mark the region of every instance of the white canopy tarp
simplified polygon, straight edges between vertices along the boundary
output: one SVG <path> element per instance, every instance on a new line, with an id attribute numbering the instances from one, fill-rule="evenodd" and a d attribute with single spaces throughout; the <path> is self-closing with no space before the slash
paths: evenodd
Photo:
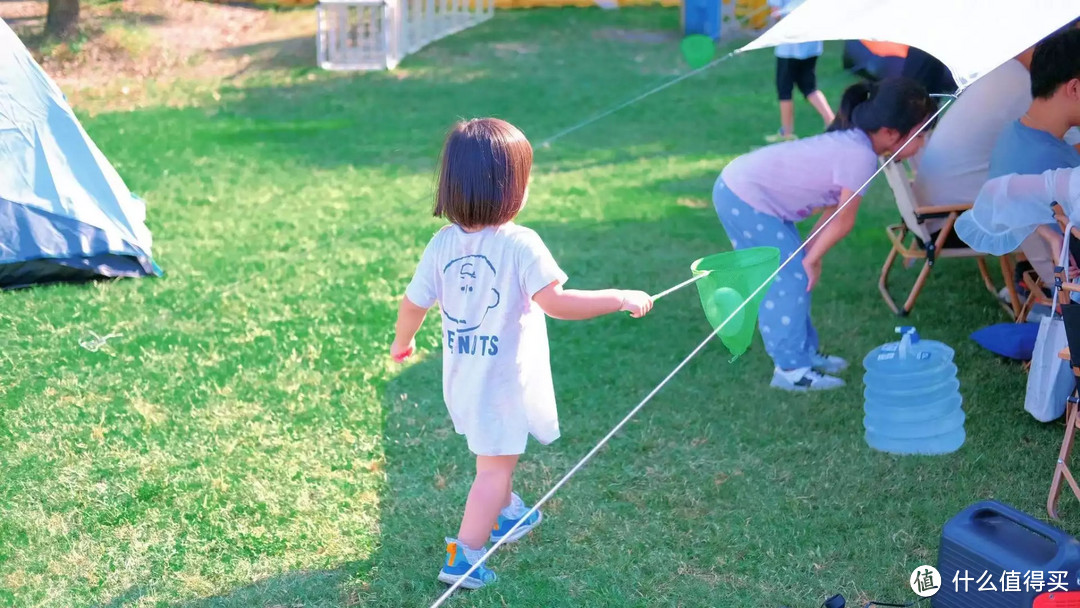
<path id="1" fill-rule="evenodd" d="M 893 42 L 916 47 L 934 56 L 949 68 L 960 88 L 964 89 L 979 78 L 1080 16 L 1080 0 L 806 0 L 800 6 L 753 42 L 741 48 L 738 52 L 767 48 L 781 44 L 830 40 L 864 40 Z"/>

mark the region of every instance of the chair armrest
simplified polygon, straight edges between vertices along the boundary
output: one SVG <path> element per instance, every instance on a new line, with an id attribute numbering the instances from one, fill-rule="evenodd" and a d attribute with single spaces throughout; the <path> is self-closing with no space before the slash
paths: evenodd
<path id="1" fill-rule="evenodd" d="M 972 209 L 972 204 L 969 203 L 965 204 L 950 205 L 934 206 L 916 206 L 914 210 L 916 214 L 922 217 L 945 217 L 952 213 L 960 213 Z"/>

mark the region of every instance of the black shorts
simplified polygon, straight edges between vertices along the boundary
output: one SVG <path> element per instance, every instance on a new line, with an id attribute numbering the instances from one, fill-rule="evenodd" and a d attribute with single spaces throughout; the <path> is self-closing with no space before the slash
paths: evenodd
<path id="1" fill-rule="evenodd" d="M 815 71 L 817 56 L 805 59 L 783 58 L 777 57 L 776 76 L 776 83 L 779 100 L 788 101 L 792 99 L 794 86 L 797 85 L 804 97 L 817 90 Z"/>

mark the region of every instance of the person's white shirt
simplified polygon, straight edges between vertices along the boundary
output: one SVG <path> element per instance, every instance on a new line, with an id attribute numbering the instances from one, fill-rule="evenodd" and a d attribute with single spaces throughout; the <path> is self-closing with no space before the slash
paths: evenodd
<path id="1" fill-rule="evenodd" d="M 442 320 L 444 398 L 456 431 L 466 436 L 471 451 L 478 455 L 494 456 L 524 453 L 529 434 L 544 445 L 560 436 L 550 362 L 545 312 L 531 298 L 552 283 L 564 284 L 567 279 L 538 235 L 530 229 L 510 222 L 469 233 L 456 225 L 445 226 L 428 242 L 405 296 L 423 309 L 439 304 Z"/>
<path id="2" fill-rule="evenodd" d="M 939 206 L 972 203 L 987 180 L 991 154 L 999 135 L 1007 125 L 1018 119 L 1025 113 L 1032 102 L 1030 73 L 1018 60 L 1011 59 L 975 82 L 946 110 L 916 161 L 918 169 L 914 186 L 916 197 L 923 206 Z"/>

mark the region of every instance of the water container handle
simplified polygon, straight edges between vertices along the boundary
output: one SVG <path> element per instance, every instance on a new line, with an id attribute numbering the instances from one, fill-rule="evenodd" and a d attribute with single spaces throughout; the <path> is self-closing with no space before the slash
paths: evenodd
<path id="1" fill-rule="evenodd" d="M 920 341 L 920 338 L 914 326 L 900 326 L 895 328 L 895 332 L 898 333 L 911 336 L 911 343 L 916 343 Z"/>
<path id="2" fill-rule="evenodd" d="M 896 328 L 896 333 L 901 333 L 902 336 L 899 347 L 899 355 L 900 359 L 906 359 L 910 345 L 919 342 L 919 337 L 914 326 L 901 326 Z"/>

